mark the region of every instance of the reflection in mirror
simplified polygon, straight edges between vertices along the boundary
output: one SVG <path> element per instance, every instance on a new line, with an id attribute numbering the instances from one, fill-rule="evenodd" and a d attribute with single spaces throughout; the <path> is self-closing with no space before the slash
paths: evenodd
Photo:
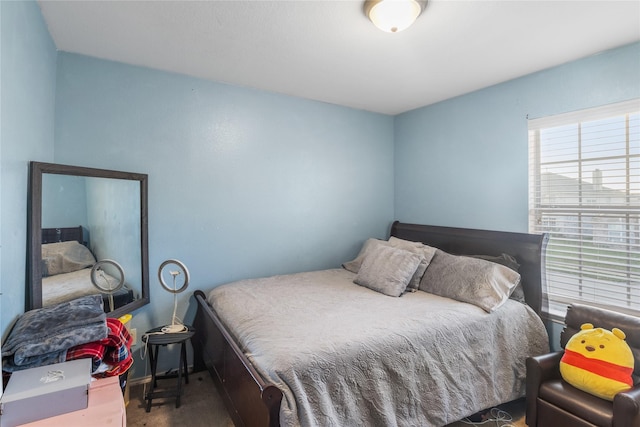
<path id="1" fill-rule="evenodd" d="M 122 305 L 116 304 L 114 294 L 122 289 L 125 289 L 125 295 L 131 295 L 132 298 L 126 300 L 127 303 L 136 296 L 131 293 L 131 286 L 125 286 L 125 278 L 124 271 L 118 263 L 112 260 L 106 259 L 94 263 L 90 275 L 92 284 L 104 294 L 108 295 L 109 305 L 108 311 L 112 311 Z M 42 304 L 46 305 L 46 301 Z"/>
<path id="2" fill-rule="evenodd" d="M 116 292 L 115 299 L 117 308 L 140 297 L 141 284 L 140 243 L 140 189 L 137 181 L 119 179 L 50 174 L 46 173 L 42 177 L 42 229 L 56 229 L 81 225 L 84 239 L 72 245 L 57 243 L 48 243 L 43 245 L 42 306 L 47 306 L 67 300 L 94 293 L 98 291 L 92 282 L 90 272 L 96 262 L 111 259 L 121 265 L 128 278 L 123 290 Z M 52 264 L 64 264 L 51 275 L 48 267 Z M 117 283 L 118 279 L 105 273 L 105 278 L 111 283 Z"/>
<path id="3" fill-rule="evenodd" d="M 111 317 L 117 317 L 148 303 L 147 204 L 147 175 L 44 163 L 32 162 L 30 188 L 30 219 L 29 242 L 30 251 L 29 286 L 27 309 L 37 308 L 54 304 L 89 294 L 102 293 L 105 301 L 105 309 Z M 92 284 L 93 266 L 104 261 L 113 261 L 120 269 L 100 268 L 100 274 L 108 288 L 113 287 L 109 283 L 118 284 L 122 276 L 126 278 L 122 287 L 112 292 L 104 292 Z"/>

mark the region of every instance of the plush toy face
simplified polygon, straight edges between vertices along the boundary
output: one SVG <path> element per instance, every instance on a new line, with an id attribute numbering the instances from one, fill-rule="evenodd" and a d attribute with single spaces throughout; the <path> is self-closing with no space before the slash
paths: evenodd
<path id="1" fill-rule="evenodd" d="M 626 336 L 618 327 L 610 331 L 600 328 L 594 328 L 592 324 L 586 323 L 581 326 L 581 331 L 577 333 L 570 339 L 565 347 L 565 352 L 560 363 L 560 371 L 563 379 L 575 387 L 610 401 L 619 392 L 629 390 L 633 385 L 631 374 L 634 368 L 634 360 L 632 352 L 625 340 Z"/>

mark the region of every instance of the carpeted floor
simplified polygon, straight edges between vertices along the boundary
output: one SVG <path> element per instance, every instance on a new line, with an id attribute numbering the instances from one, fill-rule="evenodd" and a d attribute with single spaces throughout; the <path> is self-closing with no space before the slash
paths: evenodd
<path id="1" fill-rule="evenodd" d="M 175 408 L 175 398 L 164 398 L 154 399 L 149 413 L 145 412 L 146 404 L 144 397 L 145 384 L 138 384 L 130 387 L 130 398 L 127 408 L 127 427 L 179 427 L 183 426 L 196 427 L 230 427 L 234 426 L 228 414 L 208 372 L 204 371 L 189 375 L 189 384 L 183 385 L 183 394 L 180 408 Z M 159 387 L 175 387 L 177 380 L 173 379 L 159 381 Z"/>
<path id="2" fill-rule="evenodd" d="M 175 408 L 175 398 L 154 399 L 150 413 L 145 412 L 145 403 L 143 399 L 145 384 L 138 384 L 130 387 L 130 399 L 127 409 L 127 426 L 132 427 L 180 427 L 184 426 L 195 427 L 233 427 L 233 424 L 227 412 L 207 371 L 189 375 L 190 384 L 185 385 L 180 408 Z M 446 427 L 467 427 L 471 425 L 498 427 L 526 427 L 524 420 L 524 399 L 500 407 L 513 421 L 506 419 L 501 421 L 480 423 L 475 424 L 462 422 L 453 423 Z M 166 386 L 175 387 L 175 379 L 169 379 L 158 383 L 162 387 Z"/>

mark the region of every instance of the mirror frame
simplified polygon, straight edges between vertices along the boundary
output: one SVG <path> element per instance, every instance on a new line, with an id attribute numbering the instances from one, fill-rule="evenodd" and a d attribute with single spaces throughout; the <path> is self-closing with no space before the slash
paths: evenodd
<path id="1" fill-rule="evenodd" d="M 117 318 L 145 305 L 150 302 L 149 289 L 148 234 L 148 174 L 143 174 L 49 163 L 31 161 L 30 165 L 29 192 L 28 204 L 27 257 L 28 262 L 27 275 L 26 310 L 29 310 L 42 307 L 42 274 L 41 255 L 42 223 L 42 174 L 54 174 L 117 179 L 139 181 L 140 185 L 140 219 L 141 279 L 141 297 L 132 302 L 107 313 L 108 317 Z"/>

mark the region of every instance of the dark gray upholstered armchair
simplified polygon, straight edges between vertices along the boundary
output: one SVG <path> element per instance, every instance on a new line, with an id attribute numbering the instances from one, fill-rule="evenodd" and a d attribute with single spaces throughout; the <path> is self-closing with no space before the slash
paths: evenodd
<path id="1" fill-rule="evenodd" d="M 526 422 L 529 427 L 584 427 L 588 426 L 611 427 L 640 427 L 640 318 L 611 311 L 577 304 L 568 307 L 565 322 L 565 327 L 561 334 L 561 347 L 564 349 L 567 342 L 580 328 L 583 323 L 591 323 L 595 326 L 610 330 L 615 326 L 625 332 L 627 344 L 631 347 L 635 361 L 633 380 L 635 385 L 631 390 L 617 394 L 611 402 L 592 395 L 575 388 L 562 380 L 559 369 L 559 363 L 564 351 L 552 353 L 527 359 L 526 398 Z"/>

